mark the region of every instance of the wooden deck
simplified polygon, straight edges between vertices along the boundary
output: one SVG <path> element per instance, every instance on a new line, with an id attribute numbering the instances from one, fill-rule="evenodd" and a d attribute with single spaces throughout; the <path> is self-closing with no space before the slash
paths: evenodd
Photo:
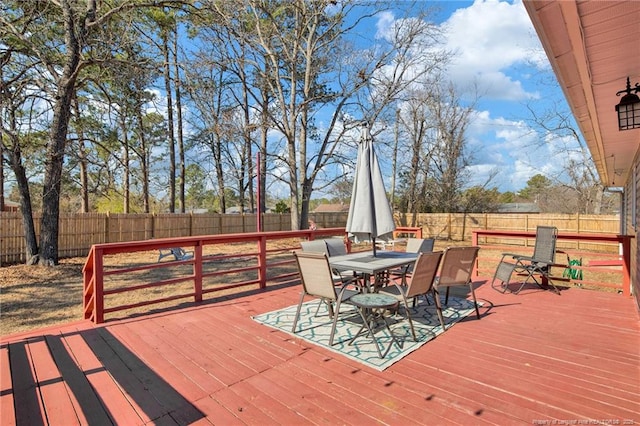
<path id="1" fill-rule="evenodd" d="M 483 283 L 476 291 L 483 304 L 481 321 L 470 316 L 382 373 L 252 321 L 250 316 L 297 303 L 298 286 L 270 289 L 231 299 L 96 326 L 84 322 L 3 338 L 0 355 L 0 425 L 143 424 L 351 424 L 598 424 L 640 424 L 640 320 L 632 298 L 580 289 L 564 290 L 560 296 L 548 291 L 524 290 L 520 295 L 500 294 Z"/>

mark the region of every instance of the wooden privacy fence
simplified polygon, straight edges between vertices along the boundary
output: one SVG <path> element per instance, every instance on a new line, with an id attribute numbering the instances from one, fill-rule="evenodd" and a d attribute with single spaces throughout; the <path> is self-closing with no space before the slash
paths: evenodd
<path id="1" fill-rule="evenodd" d="M 141 241 L 153 239 L 255 232 L 258 228 L 255 214 L 158 214 L 120 214 L 87 213 L 83 214 L 61 214 L 59 222 L 59 258 L 87 256 L 92 245 L 106 243 Z M 0 217 L 0 266 L 8 264 L 25 262 L 25 246 L 22 216 L 15 212 L 1 212 Z M 264 214 L 262 218 L 263 231 L 291 231 L 290 214 Z M 324 214 L 318 216 L 322 227 L 334 227 L 333 223 L 338 220 L 340 227 L 346 223 L 346 213 L 343 217 Z M 34 216 L 37 237 L 39 234 L 40 216 Z"/>
<path id="2" fill-rule="evenodd" d="M 60 216 L 59 258 L 86 256 L 92 244 L 139 241 L 153 239 L 255 232 L 257 228 L 256 214 L 218 214 L 214 213 L 198 214 L 118 214 L 87 213 L 83 214 L 64 214 Z M 467 213 L 435 214 L 420 213 L 416 215 L 395 213 L 397 226 L 417 226 L 421 228 L 425 237 L 461 241 L 471 241 L 473 229 L 532 231 L 539 225 L 554 225 L 562 232 L 616 234 L 620 232 L 620 218 L 614 215 L 591 215 Z M 24 229 L 20 212 L 1 212 L 0 217 L 0 266 L 25 262 Z M 291 231 L 290 214 L 267 214 L 262 216 L 263 231 Z M 311 213 L 310 217 L 321 228 L 345 227 L 348 213 L 335 213 Z M 611 247 L 585 242 L 576 242 L 582 249 L 605 250 L 616 250 Z M 35 216 L 36 235 L 39 234 L 40 216 Z"/>

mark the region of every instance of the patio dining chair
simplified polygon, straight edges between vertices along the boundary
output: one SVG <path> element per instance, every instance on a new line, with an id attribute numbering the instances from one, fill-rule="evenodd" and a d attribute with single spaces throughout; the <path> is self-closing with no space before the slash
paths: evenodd
<path id="1" fill-rule="evenodd" d="M 327 306 L 330 318 L 332 318 L 332 326 L 328 345 L 332 345 L 341 304 L 348 301 L 352 296 L 359 293 L 358 291 L 349 289 L 349 281 L 339 287 L 334 285 L 334 281 L 327 255 L 323 253 L 309 252 L 294 252 L 300 275 L 302 286 L 302 290 L 292 327 L 292 333 L 296 333 L 296 327 L 299 319 L 302 306 L 306 296 L 316 297 L 320 299 L 320 303 L 324 302 Z M 318 315 L 318 309 L 314 315 Z"/>
<path id="2" fill-rule="evenodd" d="M 329 238 L 324 240 L 328 248 L 328 252 L 329 256 L 334 256 L 343 255 L 347 254 L 346 246 L 342 238 Z"/>
<path id="3" fill-rule="evenodd" d="M 329 254 L 328 248 L 326 242 L 322 239 L 317 240 L 301 241 L 301 247 L 304 252 L 313 252 Z"/>
<path id="4" fill-rule="evenodd" d="M 412 253 L 424 253 L 433 252 L 435 240 L 434 238 L 407 238 L 407 242 L 405 252 Z M 413 265 L 407 265 L 406 267 L 390 271 L 390 278 L 398 277 L 402 277 L 402 283 L 406 285 L 407 279 L 411 276 Z"/>
<path id="5" fill-rule="evenodd" d="M 534 250 L 532 256 L 510 253 L 503 253 L 501 260 L 497 268 L 492 281 L 492 287 L 497 290 L 503 293 L 508 290 L 517 295 L 531 280 L 539 287 L 543 289 L 542 281 L 548 282 L 556 293 L 560 294 L 559 290 L 550 278 L 551 268 L 555 263 L 556 245 L 558 231 L 556 227 L 548 226 L 537 226 Z M 509 285 L 513 272 L 524 275 L 525 279 L 517 290 L 513 291 L 509 289 Z M 536 274 L 541 277 L 541 281 L 536 278 Z"/>
<path id="6" fill-rule="evenodd" d="M 411 314 L 412 308 L 409 307 L 409 301 L 413 300 L 413 307 L 415 307 L 415 303 L 420 296 L 424 296 L 428 303 L 427 294 L 433 293 L 435 280 L 439 265 L 443 251 L 434 252 L 420 253 L 414 265 L 413 272 L 410 280 L 406 283 L 403 276 L 401 284 L 394 280 L 394 285 L 390 285 L 380 288 L 379 293 L 388 294 L 396 298 L 402 304 L 405 316 L 409 324 L 413 339 L 417 341 L 412 319 Z M 444 331 L 445 326 L 440 301 L 434 297 L 436 300 L 436 309 L 439 320 Z"/>
<path id="7" fill-rule="evenodd" d="M 405 252 L 418 253 L 432 252 L 434 248 L 435 240 L 434 238 L 407 238 L 407 242 Z"/>
<path id="8" fill-rule="evenodd" d="M 439 295 L 441 288 L 446 288 L 445 306 L 448 302 L 450 287 L 457 286 L 468 286 L 473 299 L 477 318 L 480 319 L 479 309 L 471 277 L 480 247 L 476 246 L 462 246 L 460 247 L 448 247 L 445 251 L 441 261 L 440 272 L 435 282 L 434 289 L 436 303 L 440 303 Z"/>
<path id="9" fill-rule="evenodd" d="M 313 240 L 300 242 L 303 252 L 308 252 L 325 253 L 328 257 L 342 255 L 347 253 L 346 247 L 342 239 L 332 238 L 327 239 Z M 354 277 L 361 278 L 363 277 L 353 271 L 340 271 L 336 269 L 332 269 L 334 281 L 339 284 L 349 281 L 351 281 Z"/>

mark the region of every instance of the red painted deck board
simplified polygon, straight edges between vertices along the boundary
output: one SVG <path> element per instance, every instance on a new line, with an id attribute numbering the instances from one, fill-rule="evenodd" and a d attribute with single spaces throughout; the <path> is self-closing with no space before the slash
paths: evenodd
<path id="1" fill-rule="evenodd" d="M 11 372 L 11 378 L 13 386 L 14 405 L 16 424 L 27 424 L 34 425 L 43 424 L 44 420 L 42 402 L 39 396 L 36 379 L 32 366 L 28 346 L 29 344 L 28 339 L 9 345 L 9 361 Z"/>
<path id="2" fill-rule="evenodd" d="M 334 370 L 338 363 L 333 360 L 325 361 L 327 368 L 323 371 L 310 368 L 317 363 L 313 352 L 309 352 L 305 357 L 299 357 L 294 363 L 297 368 L 296 377 L 301 377 L 306 382 L 321 384 L 326 381 L 332 383 L 331 393 L 334 397 L 347 402 L 350 407 L 345 407 L 358 412 L 366 418 L 360 420 L 356 420 L 351 424 L 367 424 L 376 420 L 386 424 L 405 424 L 413 422 L 415 417 L 412 413 L 420 412 L 424 421 L 429 420 L 429 423 L 451 423 L 457 420 L 463 424 L 469 421 L 469 415 L 461 413 L 448 407 L 431 407 L 427 410 L 427 402 L 424 396 L 405 388 L 391 388 L 388 380 L 379 378 L 374 375 L 369 375 L 366 371 L 346 372 L 352 380 L 344 383 L 342 373 Z"/>
<path id="3" fill-rule="evenodd" d="M 69 391 L 51 355 L 45 339 L 38 339 L 29 342 L 29 352 L 35 376 L 42 400 L 43 406 L 47 413 L 47 419 L 50 424 L 79 424 L 73 403 L 69 395 Z"/>
<path id="4" fill-rule="evenodd" d="M 218 402 L 214 400 L 210 395 L 193 402 L 195 407 L 208 416 L 202 421 L 212 424 L 228 425 L 229 426 L 243 425 L 240 419 Z"/>
<path id="5" fill-rule="evenodd" d="M 47 345 L 52 358 L 55 362 L 68 389 L 69 396 L 75 408 L 76 417 L 80 424 L 107 424 L 113 420 L 109 415 L 100 401 L 100 396 L 95 394 L 85 374 L 79 367 L 74 358 L 69 345 L 61 336 L 53 335 L 45 335 Z"/>
<path id="6" fill-rule="evenodd" d="M 204 365 L 201 373 L 211 374 L 215 371 L 214 377 L 220 386 L 228 386 L 253 375 L 256 371 L 246 364 L 241 362 L 237 358 L 220 347 L 217 340 L 217 334 L 214 329 L 211 333 L 205 333 L 200 330 L 174 322 L 175 317 L 170 320 L 162 322 L 162 333 L 158 335 L 167 345 L 174 348 L 174 354 L 178 354 L 186 360 L 180 363 L 180 368 L 184 371 L 185 366 L 189 366 L 190 360 L 196 368 L 199 359 L 208 359 L 215 362 L 215 366 Z M 196 378 L 196 372 L 193 372 L 194 381 L 201 384 Z"/>
<path id="7" fill-rule="evenodd" d="M 101 404 L 103 404 L 104 409 L 116 424 L 143 424 L 143 422 L 150 420 L 141 418 L 123 393 L 117 382 L 115 382 L 113 378 L 106 369 L 102 369 L 85 373 L 91 388 L 99 390 L 99 399 Z"/>
<path id="8" fill-rule="evenodd" d="M 235 424 L 485 424 L 532 424 L 534 420 L 640 422 L 640 319 L 632 298 L 580 289 L 563 290 L 560 296 L 548 291 L 525 290 L 519 295 L 501 294 L 482 284 L 476 292 L 483 304 L 480 321 L 473 314 L 382 373 L 252 320 L 250 316 L 296 304 L 300 290 L 295 286 L 252 292 L 239 297 L 226 297 L 193 307 L 115 321 L 96 327 L 85 321 L 3 338 L 0 350 L 1 424 L 56 424 L 64 416 L 67 424 Z"/>
<path id="9" fill-rule="evenodd" d="M 8 345 L 2 345 L 0 348 L 0 424 L 5 425 L 16 425 L 14 407 L 14 401 L 11 376 L 10 361 L 8 347 Z"/>
<path id="10" fill-rule="evenodd" d="M 621 409 L 625 408 L 633 409 L 633 402 L 628 399 L 629 394 L 619 390 L 614 379 L 602 376 L 598 377 L 584 374 L 580 367 L 566 363 L 560 368 L 556 368 L 543 360 L 537 362 L 530 356 L 511 351 L 503 351 L 499 353 L 493 353 L 491 347 L 484 345 L 474 352 L 465 354 L 478 362 L 484 360 L 498 363 L 502 362 L 504 366 L 503 370 L 506 376 L 518 378 L 523 370 L 527 372 L 531 379 L 536 381 L 535 387 L 541 387 L 537 382 L 553 383 L 553 387 L 575 393 L 577 399 L 587 396 L 588 405 L 594 399 Z"/>

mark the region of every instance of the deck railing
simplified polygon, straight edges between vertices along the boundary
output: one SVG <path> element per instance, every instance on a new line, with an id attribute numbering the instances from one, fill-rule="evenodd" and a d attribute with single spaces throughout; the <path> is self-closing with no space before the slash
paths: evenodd
<path id="1" fill-rule="evenodd" d="M 118 243 L 97 244 L 92 246 L 83 269 L 83 317 L 97 323 L 103 323 L 107 314 L 153 305 L 157 307 L 164 303 L 182 299 L 189 299 L 201 303 L 205 294 L 212 293 L 223 295 L 225 291 L 251 286 L 265 288 L 268 282 L 284 284 L 299 279 L 290 250 L 300 249 L 299 240 L 345 235 L 344 227 L 313 230 L 262 232 L 158 239 Z M 621 246 L 620 255 L 588 252 L 591 262 L 578 268 L 582 270 L 606 271 L 621 276 L 616 282 L 608 283 L 580 280 L 585 284 L 595 284 L 617 289 L 626 295 L 630 295 L 630 241 L 633 236 L 606 234 L 561 233 L 557 237 L 563 241 L 607 243 Z M 491 277 L 499 260 L 499 250 L 514 252 L 514 244 L 505 244 L 505 239 L 532 248 L 536 233 L 531 231 L 474 230 L 472 244 L 482 246 L 475 274 Z M 159 249 L 179 247 L 194 253 L 191 259 L 157 262 Z M 236 243 L 249 245 L 236 254 L 224 249 Z M 567 250 L 573 256 L 585 253 L 575 249 Z M 213 254 L 212 248 L 222 248 Z"/>
<path id="2" fill-rule="evenodd" d="M 580 285 L 589 285 L 599 287 L 605 287 L 617 290 L 626 296 L 630 296 L 631 292 L 630 268 L 631 256 L 631 239 L 635 237 L 631 235 L 600 234 L 565 232 L 558 232 L 558 239 L 556 260 L 560 271 L 569 266 L 559 255 L 566 256 L 576 259 L 589 258 L 581 265 L 572 265 L 573 270 L 584 271 L 585 277 L 589 271 L 600 277 L 608 275 L 617 275 L 620 279 L 608 282 L 601 279 L 597 280 L 581 279 L 563 277 L 561 271 L 559 275 L 553 274 L 558 279 L 565 279 L 575 282 Z M 480 250 L 476 267 L 476 273 L 485 276 L 493 276 L 501 256 L 500 251 L 526 254 L 527 250 L 532 251 L 535 241 L 536 231 L 528 231 L 482 230 L 478 229 L 472 231 L 472 244 L 481 246 L 484 250 Z M 590 244 L 611 244 L 611 249 L 609 253 L 604 253 L 600 250 L 596 251 L 587 251 L 582 247 Z M 519 246 L 523 248 L 514 249 Z"/>
<path id="3" fill-rule="evenodd" d="M 159 304 L 175 300 L 192 298 L 195 302 L 203 301 L 203 294 L 256 285 L 260 288 L 266 287 L 267 281 L 280 282 L 297 279 L 297 273 L 293 268 L 294 258 L 288 255 L 291 250 L 298 249 L 300 240 L 345 235 L 344 228 L 327 228 L 315 230 L 262 232 L 159 239 L 118 243 L 97 244 L 92 246 L 83 269 L 83 317 L 97 323 L 105 322 L 105 314 Z M 180 247 L 194 254 L 189 259 L 164 262 L 156 261 L 160 249 L 167 249 Z M 206 254 L 214 246 L 223 246 L 235 243 L 256 244 L 254 252 L 245 250 L 238 254 L 221 252 Z M 111 256 L 131 254 L 146 252 L 147 261 L 132 264 L 125 259 L 107 267 L 105 260 Z M 119 304 L 106 306 L 105 301 L 107 297 L 121 295 Z M 207 287 L 202 286 L 206 279 L 214 280 L 224 276 L 223 281 Z M 270 242 L 291 240 L 288 246 L 269 247 Z M 163 292 L 159 298 L 156 293 L 171 286 L 178 288 L 172 292 Z M 143 296 L 134 296 L 134 292 L 147 291 Z M 111 281 L 105 289 L 105 277 Z M 192 285 L 177 286 L 186 282 Z"/>
<path id="4" fill-rule="evenodd" d="M 422 238 L 423 232 L 422 228 L 420 227 L 397 226 L 395 230 L 393 232 L 393 237 L 395 240 L 398 236 L 403 235 L 411 235 L 416 238 Z"/>

